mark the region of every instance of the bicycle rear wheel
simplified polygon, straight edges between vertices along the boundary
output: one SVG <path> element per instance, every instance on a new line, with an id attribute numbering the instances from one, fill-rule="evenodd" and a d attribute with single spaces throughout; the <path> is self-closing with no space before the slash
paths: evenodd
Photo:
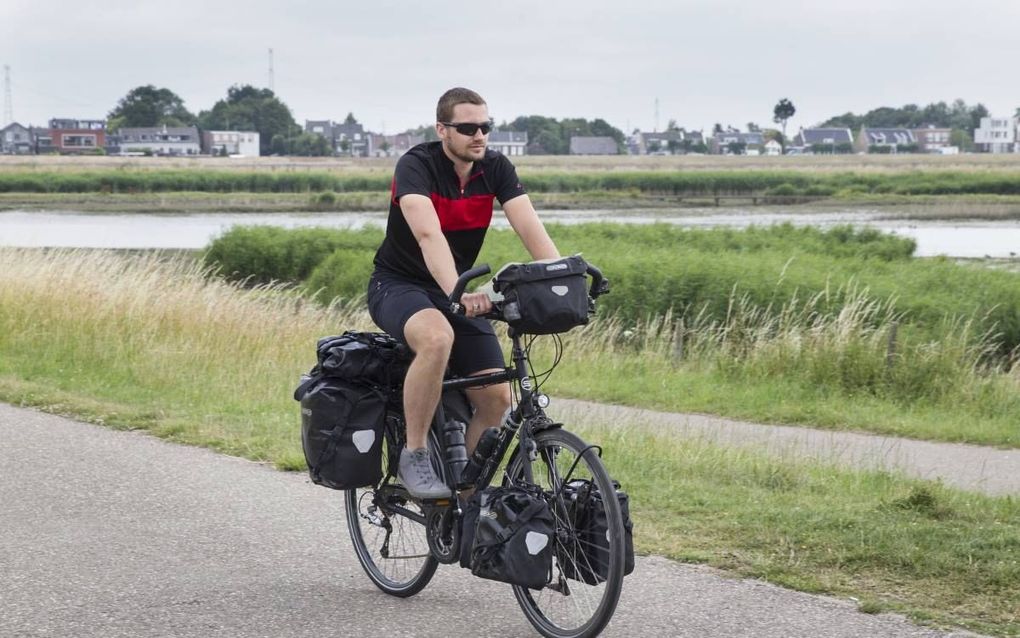
<path id="1" fill-rule="evenodd" d="M 594 548 L 589 534 L 575 528 L 569 500 L 570 491 L 562 488 L 567 481 L 591 481 L 602 495 L 615 495 L 615 487 L 598 454 L 577 436 L 559 429 L 542 431 L 535 436 L 538 458 L 532 465 L 534 482 L 550 497 L 550 508 L 554 516 L 555 542 L 551 583 L 540 591 L 514 585 L 514 595 L 529 621 L 541 634 L 550 638 L 579 638 L 597 635 L 607 624 L 615 611 L 622 587 L 625 565 L 624 526 L 619 502 L 611 496 L 604 499 L 607 526 L 606 543 Z M 522 481 L 525 458 L 516 453 L 507 467 L 507 480 Z"/>
<path id="2" fill-rule="evenodd" d="M 431 581 L 439 562 L 431 555 L 428 545 L 423 511 L 418 503 L 408 498 L 401 486 L 389 485 L 376 489 L 371 487 L 347 490 L 345 494 L 345 507 L 349 533 L 358 559 L 370 579 L 385 593 L 399 597 L 409 597 L 421 591 Z"/>

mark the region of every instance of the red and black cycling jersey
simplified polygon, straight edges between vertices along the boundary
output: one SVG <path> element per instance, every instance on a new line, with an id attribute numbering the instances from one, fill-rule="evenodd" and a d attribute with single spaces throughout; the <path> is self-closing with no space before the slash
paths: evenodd
<path id="1" fill-rule="evenodd" d="M 492 217 L 494 198 L 502 203 L 526 193 L 511 162 L 502 154 L 487 149 L 483 158 L 474 162 L 468 180 L 462 189 L 452 161 L 444 152 L 440 141 L 418 144 L 400 158 L 396 166 L 391 188 L 391 198 L 385 238 L 373 259 L 376 267 L 417 282 L 436 285 L 426 266 L 422 252 L 399 206 L 400 197 L 410 194 L 419 194 L 430 198 L 435 208 L 442 231 L 449 244 L 458 274 L 472 267 L 480 251 Z"/>

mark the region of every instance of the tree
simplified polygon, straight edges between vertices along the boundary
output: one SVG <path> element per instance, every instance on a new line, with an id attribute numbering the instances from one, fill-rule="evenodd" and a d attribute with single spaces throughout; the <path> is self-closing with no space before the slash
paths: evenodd
<path id="1" fill-rule="evenodd" d="M 786 98 L 781 98 L 774 108 L 774 114 L 773 121 L 778 124 L 781 124 L 784 144 L 783 150 L 785 154 L 785 143 L 786 135 L 785 133 L 787 122 L 795 113 L 796 109 L 792 102 Z"/>
<path id="2" fill-rule="evenodd" d="M 198 117 L 200 127 L 207 130 L 222 130 L 257 131 L 260 135 L 260 150 L 262 154 L 286 152 L 286 140 L 297 137 L 296 132 L 300 130 L 288 107 L 269 89 L 258 89 L 249 85 L 240 86 L 234 85 L 228 89 L 227 98 L 216 102 L 211 110 L 201 112 Z M 285 141 L 281 144 L 276 144 L 275 136 L 279 136 Z"/>
<path id="3" fill-rule="evenodd" d="M 747 145 L 743 142 L 738 142 L 730 142 L 727 147 L 731 154 L 736 155 L 742 155 L 745 153 Z"/>
<path id="4" fill-rule="evenodd" d="M 963 129 L 953 129 L 950 133 L 950 145 L 955 146 L 962 151 L 972 151 L 974 144 L 971 132 Z"/>
<path id="5" fill-rule="evenodd" d="M 167 88 L 157 88 L 151 84 L 134 88 L 126 94 L 108 114 L 108 129 L 117 130 L 125 127 L 190 126 L 195 124 L 197 118 L 185 108 L 182 98 Z"/>
<path id="6" fill-rule="evenodd" d="M 759 126 L 753 122 L 748 122 L 747 125 L 747 131 L 750 132 L 761 132 L 761 130 Z"/>
<path id="7" fill-rule="evenodd" d="M 347 124 L 356 124 L 358 123 L 352 112 L 349 112 L 346 117 L 344 123 Z"/>

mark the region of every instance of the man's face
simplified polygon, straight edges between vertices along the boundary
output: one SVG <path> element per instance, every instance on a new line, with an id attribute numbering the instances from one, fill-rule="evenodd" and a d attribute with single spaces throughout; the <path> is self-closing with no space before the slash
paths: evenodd
<path id="1" fill-rule="evenodd" d="M 481 129 L 476 130 L 473 135 L 465 135 L 457 131 L 454 126 L 447 126 L 438 122 L 437 132 L 447 152 L 454 157 L 462 161 L 471 162 L 482 159 L 485 152 L 488 135 L 483 133 Z M 488 106 L 462 103 L 454 106 L 451 124 L 489 124 Z"/>

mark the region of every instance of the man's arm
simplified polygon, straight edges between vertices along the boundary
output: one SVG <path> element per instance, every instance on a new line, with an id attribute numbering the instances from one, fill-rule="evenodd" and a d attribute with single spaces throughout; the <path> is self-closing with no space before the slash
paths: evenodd
<path id="1" fill-rule="evenodd" d="M 413 235 L 422 251 L 425 263 L 431 275 L 444 292 L 449 295 L 455 287 L 458 276 L 450 247 L 442 232 L 440 223 L 432 201 L 426 196 L 415 194 L 407 194 L 400 198 L 399 205 Z"/>
<path id="2" fill-rule="evenodd" d="M 558 258 L 560 255 L 556 247 L 538 216 L 528 196 L 524 194 L 504 202 L 502 206 L 505 216 L 534 260 Z"/>

